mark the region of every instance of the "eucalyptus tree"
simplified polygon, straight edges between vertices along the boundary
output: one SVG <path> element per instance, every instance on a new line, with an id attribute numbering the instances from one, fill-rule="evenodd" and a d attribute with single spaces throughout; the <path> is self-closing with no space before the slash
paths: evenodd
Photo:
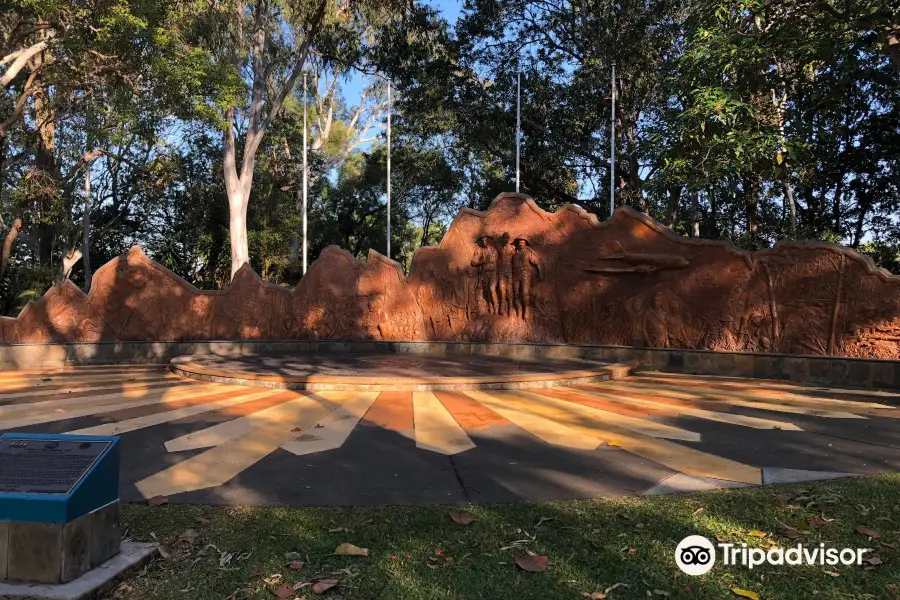
<path id="1" fill-rule="evenodd" d="M 12 236 L 18 235 L 41 269 L 55 271 L 55 277 L 66 277 L 83 252 L 78 246 L 90 243 L 91 207 L 80 202 L 78 184 L 100 156 L 121 175 L 125 170 L 144 178 L 152 173 L 152 158 L 144 153 L 131 154 L 137 139 L 146 148 L 156 147 L 155 137 L 166 116 L 192 113 L 199 97 L 207 98 L 215 78 L 204 50 L 192 49 L 181 42 L 178 34 L 187 9 L 165 1 L 81 0 L 61 2 L 54 0 L 13 0 L 0 17 L 2 99 L 0 134 L 0 211 L 11 214 L 15 219 L 4 244 L 3 263 L 12 255 Z M 81 211 L 83 229 L 74 220 Z M 101 232 L 107 223 L 99 222 Z"/>
<path id="2" fill-rule="evenodd" d="M 410 3 L 399 0 L 380 1 L 370 0 L 259 0 L 237 1 L 213 2 L 206 31 L 202 32 L 203 42 L 211 47 L 218 63 L 230 68 L 237 84 L 229 101 L 221 105 L 221 124 L 224 130 L 223 165 L 225 188 L 228 199 L 232 275 L 249 259 L 247 228 L 247 211 L 254 179 L 257 154 L 267 132 L 294 92 L 313 55 L 325 69 L 358 67 L 366 64 L 372 47 L 382 43 L 383 32 L 402 23 L 410 9 Z"/>

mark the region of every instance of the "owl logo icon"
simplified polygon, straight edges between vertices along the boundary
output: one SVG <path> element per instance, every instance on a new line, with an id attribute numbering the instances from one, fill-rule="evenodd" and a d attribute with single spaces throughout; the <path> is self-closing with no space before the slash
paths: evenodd
<path id="1" fill-rule="evenodd" d="M 697 535 L 693 535 L 685 538 L 677 545 L 675 552 L 676 563 L 680 570 L 688 575 L 697 576 L 702 575 L 710 571 L 714 565 L 715 561 L 715 549 L 712 543 L 705 537 Z"/>

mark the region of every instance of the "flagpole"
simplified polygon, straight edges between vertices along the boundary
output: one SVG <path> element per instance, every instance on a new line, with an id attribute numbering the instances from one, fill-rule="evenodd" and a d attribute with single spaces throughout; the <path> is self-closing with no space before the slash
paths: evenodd
<path id="1" fill-rule="evenodd" d="M 610 149 L 610 219 L 613 216 L 615 208 L 615 124 L 616 116 L 615 112 L 616 90 L 615 61 L 612 65 L 612 75 L 611 82 L 612 86 L 611 103 L 611 126 Z"/>
<path id="2" fill-rule="evenodd" d="M 390 151 L 391 147 L 391 88 L 390 81 L 388 81 L 387 94 L 387 142 L 387 257 L 391 258 L 391 167 L 391 155 Z"/>
<path id="3" fill-rule="evenodd" d="M 516 192 L 520 192 L 520 141 L 521 137 L 520 124 L 520 102 L 521 80 L 521 71 L 519 70 L 517 74 L 517 110 L 516 133 Z"/>
<path id="4" fill-rule="evenodd" d="M 302 231 L 303 245 L 302 249 L 303 271 L 304 275 L 307 270 L 307 195 L 308 179 L 307 156 L 307 75 L 304 71 L 303 95 L 304 101 L 303 136 L 303 150 L 302 157 L 303 161 L 302 202 Z"/>

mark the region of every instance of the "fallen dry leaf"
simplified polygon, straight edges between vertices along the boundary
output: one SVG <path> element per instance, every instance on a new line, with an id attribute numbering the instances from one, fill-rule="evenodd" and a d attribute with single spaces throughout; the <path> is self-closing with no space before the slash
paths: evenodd
<path id="1" fill-rule="evenodd" d="M 350 532 L 351 532 L 351 530 L 345 527 L 335 527 L 337 528 L 328 529 L 329 533 Z"/>
<path id="2" fill-rule="evenodd" d="M 160 495 L 152 497 L 148 500 L 148 506 L 156 506 L 161 505 L 167 503 L 167 497 Z"/>
<path id="3" fill-rule="evenodd" d="M 793 528 L 785 527 L 778 532 L 785 537 L 791 539 L 796 539 L 802 536 L 801 535 L 800 532 Z"/>
<path id="4" fill-rule="evenodd" d="M 332 579 L 323 579 L 313 584 L 313 592 L 317 594 L 323 594 L 330 589 L 336 586 L 340 583 L 338 580 Z"/>
<path id="5" fill-rule="evenodd" d="M 630 587 L 629 584 L 623 583 L 620 582 L 612 585 L 604 590 L 604 593 L 608 595 L 610 593 L 616 589 L 620 587 Z"/>
<path id="6" fill-rule="evenodd" d="M 871 565 L 879 565 L 883 564 L 883 562 L 878 556 L 874 556 L 869 558 L 863 561 Z"/>
<path id="7" fill-rule="evenodd" d="M 186 542 L 190 544 L 194 544 L 199 534 L 196 530 L 192 529 L 188 529 L 179 536 L 179 541 Z"/>
<path id="8" fill-rule="evenodd" d="M 254 578 L 258 577 L 262 575 L 263 571 L 261 568 L 255 568 L 249 573 L 248 577 L 250 578 Z"/>
<path id="9" fill-rule="evenodd" d="M 775 497 L 777 500 L 785 502 L 790 500 L 794 498 L 794 494 L 790 492 L 782 492 L 777 494 L 776 493 Z"/>
<path id="10" fill-rule="evenodd" d="M 274 574 L 268 577 L 263 580 L 266 584 L 272 585 L 276 585 L 282 583 L 282 574 Z"/>
<path id="11" fill-rule="evenodd" d="M 160 555 L 163 559 L 167 559 L 169 557 L 169 553 L 163 545 L 159 545 L 158 547 L 158 551 Z"/>
<path id="12" fill-rule="evenodd" d="M 338 545 L 334 553 L 338 555 L 351 556 L 368 556 L 368 549 L 364 548 L 361 548 L 349 543 L 343 543 Z"/>
<path id="13" fill-rule="evenodd" d="M 293 587 L 289 582 L 284 582 L 277 588 L 274 591 L 275 596 L 280 600 L 286 600 L 293 597 L 294 593 Z"/>
<path id="14" fill-rule="evenodd" d="M 877 531 L 873 530 L 861 525 L 856 527 L 856 531 L 861 534 L 873 538 L 879 538 L 881 534 Z"/>
<path id="15" fill-rule="evenodd" d="M 521 555 L 517 554 L 515 557 L 515 564 L 525 571 L 537 573 L 547 571 L 549 560 L 548 556 L 542 555 L 530 555 L 532 554 Z"/>
<path id="16" fill-rule="evenodd" d="M 300 553 L 296 552 L 286 552 L 284 555 L 285 560 L 292 561 L 297 561 L 301 559 L 302 557 Z"/>
<path id="17" fill-rule="evenodd" d="M 766 537 L 766 533 L 756 529 L 753 529 L 748 532 L 749 537 L 750 536 L 762 538 Z"/>
<path id="18" fill-rule="evenodd" d="M 735 595 L 751 599 L 752 600 L 759 600 L 759 595 L 755 592 L 739 588 L 732 588 L 731 590 Z"/>
<path id="19" fill-rule="evenodd" d="M 839 577 L 840 575 L 839 573 L 835 571 L 823 570 L 824 573 L 829 575 L 833 577 Z"/>
<path id="20" fill-rule="evenodd" d="M 292 561 L 288 566 L 290 569 L 295 570 L 299 570 L 303 569 L 304 565 L 304 563 L 299 561 Z"/>
<path id="21" fill-rule="evenodd" d="M 467 525 L 471 524 L 474 520 L 474 518 L 471 514 L 451 511 L 449 513 L 450 518 L 456 523 L 462 525 Z"/>
<path id="22" fill-rule="evenodd" d="M 816 517 L 811 517 L 808 521 L 809 526 L 812 528 L 820 528 L 826 525 L 828 523 L 823 520 Z"/>
<path id="23" fill-rule="evenodd" d="M 590 593 L 584 592 L 581 597 L 591 600 L 605 600 L 608 595 L 602 592 L 598 592 Z"/>
<path id="24" fill-rule="evenodd" d="M 204 516 L 196 516 L 195 519 L 196 522 L 201 525 L 206 525 L 210 523 L 211 521 L 212 520 Z"/>

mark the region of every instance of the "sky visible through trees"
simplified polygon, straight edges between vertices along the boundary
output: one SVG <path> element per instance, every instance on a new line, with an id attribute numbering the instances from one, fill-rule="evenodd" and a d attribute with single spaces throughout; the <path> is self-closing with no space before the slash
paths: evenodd
<path id="1" fill-rule="evenodd" d="M 498 193 L 515 189 L 515 74 L 522 72 L 522 190 L 550 211 L 572 201 L 604 218 L 609 217 L 611 64 L 616 63 L 616 202 L 648 213 L 682 235 L 727 240 L 749 250 L 769 247 L 781 239 L 824 240 L 853 246 L 893 272 L 900 272 L 900 11 L 888 0 L 429 0 L 188 0 L 8 0 L 0 19 L 0 312 L 13 315 L 52 284 L 66 278 L 86 287 L 92 270 L 138 243 L 154 258 L 201 288 L 222 288 L 245 260 L 268 281 L 294 286 L 301 276 L 299 245 L 304 100 L 309 110 L 309 258 L 333 243 L 360 257 L 386 247 L 386 81 L 392 81 L 392 257 L 407 267 L 416 247 L 437 243 L 460 207 L 484 209 Z"/>

